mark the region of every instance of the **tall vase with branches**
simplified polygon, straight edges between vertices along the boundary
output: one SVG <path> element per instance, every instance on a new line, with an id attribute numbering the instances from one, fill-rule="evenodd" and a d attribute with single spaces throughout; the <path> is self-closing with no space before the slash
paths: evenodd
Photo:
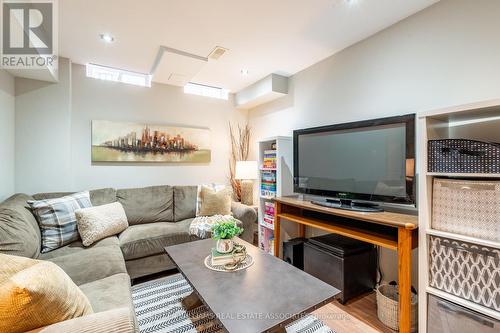
<path id="1" fill-rule="evenodd" d="M 232 123 L 229 123 L 230 136 L 231 144 L 231 153 L 229 162 L 230 174 L 230 183 L 233 189 L 234 194 L 237 200 L 241 200 L 241 186 L 240 181 L 235 179 L 236 165 L 236 161 L 246 161 L 248 158 L 250 145 L 251 129 L 248 124 L 242 127 L 238 123 L 237 127 L 233 127 Z"/>

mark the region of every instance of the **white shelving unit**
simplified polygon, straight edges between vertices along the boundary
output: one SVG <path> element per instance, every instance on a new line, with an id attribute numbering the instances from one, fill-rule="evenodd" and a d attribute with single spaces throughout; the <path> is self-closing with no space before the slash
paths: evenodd
<path id="1" fill-rule="evenodd" d="M 259 247 L 266 249 L 272 254 L 274 243 L 269 244 L 269 239 L 274 232 L 274 216 L 271 223 L 264 220 L 265 214 L 265 207 L 266 203 L 273 203 L 272 199 L 277 196 L 284 196 L 293 194 L 293 143 L 291 137 L 285 137 L 279 136 L 269 138 L 259 141 L 258 146 L 259 159 L 258 160 L 260 172 L 259 173 L 259 203 L 258 207 L 259 225 Z M 263 173 L 271 173 L 275 175 L 276 183 L 276 190 L 274 194 L 261 194 L 262 182 L 262 177 Z M 271 168 L 263 167 L 264 163 L 264 153 L 275 150 L 276 158 L 276 167 Z"/>
<path id="2" fill-rule="evenodd" d="M 453 173 L 441 173 L 427 172 L 427 142 L 434 139 L 461 138 L 478 140 L 490 142 L 500 142 L 500 99 L 458 106 L 421 113 L 418 120 L 420 152 L 421 162 L 419 168 L 419 276 L 419 333 L 427 333 L 427 297 L 429 293 L 490 317 L 500 320 L 500 313 L 496 311 L 436 289 L 429 286 L 429 235 L 437 236 L 500 249 L 500 243 L 432 229 L 431 225 L 432 217 L 432 210 L 433 178 L 440 177 L 477 179 L 480 178 L 500 178 L 500 174 L 475 174 Z"/>

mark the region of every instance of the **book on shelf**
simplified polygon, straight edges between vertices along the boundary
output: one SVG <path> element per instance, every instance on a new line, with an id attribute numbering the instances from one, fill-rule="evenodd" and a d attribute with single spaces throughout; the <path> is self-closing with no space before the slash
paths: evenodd
<path id="1" fill-rule="evenodd" d="M 274 217 L 274 208 L 269 208 L 268 210 L 267 206 L 264 210 L 264 215 L 272 217 Z"/>
<path id="2" fill-rule="evenodd" d="M 273 229 L 274 227 L 274 217 L 271 217 L 267 215 L 266 214 L 263 218 L 263 222 L 264 226 L 269 227 L 267 228 Z"/>
<path id="3" fill-rule="evenodd" d="M 266 216 L 270 216 L 274 217 L 275 207 L 274 203 L 272 202 L 265 202 L 264 209 L 264 213 Z"/>
<path id="4" fill-rule="evenodd" d="M 277 151 L 275 150 L 264 150 L 264 155 L 276 155 Z"/>
<path id="5" fill-rule="evenodd" d="M 272 198 L 276 197 L 276 191 L 272 191 L 266 190 L 261 189 L 261 196 L 264 197 L 268 198 Z"/>
<path id="6" fill-rule="evenodd" d="M 272 189 L 270 190 L 274 189 L 275 191 L 276 187 L 276 183 L 273 183 L 261 182 L 261 189 Z"/>
<path id="7" fill-rule="evenodd" d="M 260 229 L 260 241 L 259 241 L 261 249 L 269 253 L 273 254 L 274 252 L 274 231 L 270 229 L 263 226 L 261 226 Z"/>
<path id="8" fill-rule="evenodd" d="M 263 160 L 263 167 L 266 168 L 276 168 L 276 157 L 264 157 Z"/>
<path id="9" fill-rule="evenodd" d="M 264 212 L 264 216 L 269 218 L 274 219 L 274 209 L 270 210 L 267 210 L 267 208 Z"/>
<path id="10" fill-rule="evenodd" d="M 272 170 L 276 169 L 276 165 L 275 163 L 273 164 L 264 164 L 262 167 L 262 169 L 267 170 Z"/>
<path id="11" fill-rule="evenodd" d="M 212 265 L 224 265 L 230 263 L 232 263 L 234 258 L 244 258 L 245 255 L 242 253 L 235 254 L 233 258 L 233 254 L 229 253 L 226 254 L 218 252 L 215 248 L 212 248 L 211 253 L 211 261 Z"/>
<path id="12" fill-rule="evenodd" d="M 274 211 L 275 205 L 273 202 L 266 202 L 265 205 L 266 208 L 273 209 Z"/>
<path id="13" fill-rule="evenodd" d="M 261 176 L 261 180 L 267 182 L 276 182 L 276 173 L 272 171 L 263 171 Z"/>

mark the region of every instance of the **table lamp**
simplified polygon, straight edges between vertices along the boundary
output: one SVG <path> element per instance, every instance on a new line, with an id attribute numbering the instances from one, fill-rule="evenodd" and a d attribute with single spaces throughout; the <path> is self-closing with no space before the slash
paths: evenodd
<path id="1" fill-rule="evenodd" d="M 241 181 L 241 203 L 248 205 L 253 205 L 253 180 L 257 179 L 258 171 L 257 161 L 237 161 L 236 166 L 235 175 L 235 179 Z"/>

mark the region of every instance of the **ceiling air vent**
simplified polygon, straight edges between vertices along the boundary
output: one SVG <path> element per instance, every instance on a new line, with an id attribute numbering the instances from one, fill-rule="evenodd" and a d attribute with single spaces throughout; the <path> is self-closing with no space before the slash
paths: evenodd
<path id="1" fill-rule="evenodd" d="M 208 56 L 209 59 L 217 60 L 228 51 L 228 49 L 218 46 L 216 46 L 211 52 Z"/>

